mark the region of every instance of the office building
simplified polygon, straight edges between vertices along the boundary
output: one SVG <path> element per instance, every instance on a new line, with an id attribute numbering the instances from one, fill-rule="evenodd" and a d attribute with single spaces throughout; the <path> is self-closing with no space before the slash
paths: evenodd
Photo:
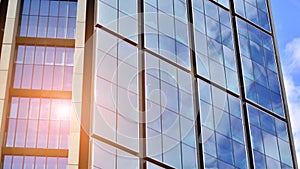
<path id="1" fill-rule="evenodd" d="M 63 168 L 128 169 L 145 169 L 176 168 L 180 169 L 217 168 L 269 168 L 297 168 L 296 157 L 288 109 L 269 0 L 94 0 L 0 0 L 0 40 L 1 44 L 0 69 L 1 167 L 6 169 L 35 168 L 59 169 Z"/>

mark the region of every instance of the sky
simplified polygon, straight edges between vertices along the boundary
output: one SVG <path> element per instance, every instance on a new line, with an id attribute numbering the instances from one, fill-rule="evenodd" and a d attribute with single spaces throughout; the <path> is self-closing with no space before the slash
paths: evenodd
<path id="1" fill-rule="evenodd" d="M 296 148 L 297 153 L 298 165 L 300 168 L 300 123 L 298 122 L 300 119 L 300 0 L 270 0 L 271 2 L 273 17 L 275 25 L 275 29 L 281 61 L 284 77 L 284 82 L 287 94 L 288 100 L 288 104 L 291 117 L 293 134 L 294 134 L 294 140 Z"/>

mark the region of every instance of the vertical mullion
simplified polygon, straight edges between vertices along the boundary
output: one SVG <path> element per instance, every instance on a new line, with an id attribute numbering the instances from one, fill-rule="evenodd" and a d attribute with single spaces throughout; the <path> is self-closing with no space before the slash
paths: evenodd
<path id="1" fill-rule="evenodd" d="M 192 2 L 191 0 L 187 0 L 187 10 L 188 28 L 189 48 L 190 57 L 191 61 L 191 65 L 192 85 L 193 95 L 194 109 L 195 127 L 197 131 L 195 132 L 196 136 L 196 140 L 197 156 L 198 156 L 197 161 L 197 167 L 200 169 L 200 168 L 204 168 L 204 153 L 202 144 L 201 139 L 201 123 L 199 99 L 198 90 L 198 84 L 196 76 L 197 76 L 196 63 L 195 41 L 194 35 L 193 22 Z"/>
<path id="2" fill-rule="evenodd" d="M 242 64 L 241 57 L 239 49 L 238 36 L 235 14 L 234 2 L 230 0 L 229 2 L 230 8 L 231 24 L 232 26 L 233 40 L 235 51 L 236 59 L 237 71 L 239 82 L 240 96 L 242 107 L 242 116 L 244 125 L 245 139 L 245 144 L 247 152 L 249 169 L 250 168 L 254 168 L 254 162 L 251 143 L 250 125 L 249 120 L 247 114 L 247 105 L 244 84 L 243 79 L 242 68 Z"/>
<path id="3" fill-rule="evenodd" d="M 139 103 L 139 155 L 140 153 L 139 162 L 139 168 L 142 169 L 146 169 L 146 162 L 144 159 L 146 156 L 146 113 L 146 107 L 145 86 L 145 55 L 143 50 L 144 48 L 144 1 L 142 0 L 137 0 L 137 5 L 138 25 L 138 43 L 137 48 L 138 46 L 138 83 Z"/>

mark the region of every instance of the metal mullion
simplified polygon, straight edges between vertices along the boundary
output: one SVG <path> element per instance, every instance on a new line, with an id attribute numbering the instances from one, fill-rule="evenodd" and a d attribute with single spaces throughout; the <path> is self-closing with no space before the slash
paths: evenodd
<path id="1" fill-rule="evenodd" d="M 190 46 L 189 50 L 191 61 L 190 59 L 191 65 L 191 71 L 190 73 L 192 77 L 192 88 L 194 95 L 193 93 L 194 111 L 194 117 L 196 122 L 195 125 L 195 131 L 196 129 L 195 135 L 197 155 L 197 166 L 199 169 L 205 167 L 204 162 L 204 149 L 203 151 L 201 132 L 202 132 L 201 121 L 200 111 L 199 96 L 198 88 L 197 75 L 196 59 L 195 40 L 193 24 L 193 12 L 192 1 L 190 0 L 186 0 L 187 4 L 187 10 L 188 28 L 189 46 Z"/>
<path id="2" fill-rule="evenodd" d="M 296 152 L 295 147 L 294 138 L 292 130 L 291 119 L 289 108 L 288 106 L 287 95 L 285 88 L 284 80 L 283 76 L 284 77 L 281 64 L 279 52 L 278 45 L 276 37 L 276 33 L 275 29 L 274 20 L 273 18 L 271 4 L 269 0 L 266 0 L 267 4 L 267 8 L 269 13 L 270 28 L 272 33 L 273 42 L 274 50 L 276 61 L 276 65 L 278 73 L 278 77 L 281 91 L 281 95 L 283 104 L 283 108 L 285 113 L 288 133 L 290 149 L 291 149 L 291 153 L 294 167 L 297 168 L 298 165 Z"/>
<path id="3" fill-rule="evenodd" d="M 138 45 L 137 43 L 138 51 L 138 83 L 139 111 L 139 142 L 139 155 L 140 153 L 139 162 L 139 168 L 141 169 L 145 169 L 147 168 L 147 164 L 145 160 L 145 158 L 147 155 L 147 147 L 146 141 L 147 137 L 146 130 L 146 90 L 145 85 L 146 85 L 145 64 L 145 52 L 143 49 L 145 48 L 144 39 L 145 41 L 144 32 L 145 32 L 144 27 L 144 0 L 137 0 L 137 5 L 138 25 Z"/>
<path id="4" fill-rule="evenodd" d="M 233 1 L 229 1 L 230 9 L 231 22 L 233 35 L 233 40 L 235 51 L 237 69 L 237 73 L 239 81 L 240 95 L 241 102 L 242 106 L 242 120 L 245 127 L 244 128 L 245 142 L 246 152 L 248 159 L 248 167 L 253 168 L 254 168 L 254 162 L 252 150 L 251 139 L 250 128 L 248 127 L 250 123 L 247 115 L 248 113 L 247 111 L 247 107 L 246 102 L 247 104 L 243 79 L 242 68 L 242 64 L 241 55 L 239 49 L 238 36 L 236 19 L 234 2 Z"/>

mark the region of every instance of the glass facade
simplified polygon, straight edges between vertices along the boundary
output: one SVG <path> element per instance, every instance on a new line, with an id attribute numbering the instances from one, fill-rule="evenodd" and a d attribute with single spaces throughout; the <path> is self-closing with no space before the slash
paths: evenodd
<path id="1" fill-rule="evenodd" d="M 21 9 L 17 36 L 21 39 L 26 39 L 20 43 L 17 38 L 15 53 L 14 66 L 9 101 L 10 106 L 7 118 L 6 136 L 4 141 L 3 150 L 3 168 L 10 168 L 14 169 L 21 168 L 67 168 L 68 162 L 68 153 L 70 138 L 70 117 L 72 109 L 72 86 L 74 59 L 74 47 L 60 45 L 47 39 L 60 39 L 67 43 L 72 42 L 75 38 L 77 7 L 77 1 L 28 0 L 21 1 Z M 29 42 L 34 40 L 34 43 Z"/>
<path id="2" fill-rule="evenodd" d="M 148 169 L 176 168 L 183 169 L 217 168 L 224 169 L 251 169 L 297 168 L 287 109 L 284 104 L 285 94 L 281 84 L 281 74 L 274 36 L 271 28 L 272 22 L 269 12 L 269 0 L 107 0 L 87 1 L 77 7 L 77 0 L 23 0 L 20 4 L 19 22 L 17 31 L 11 82 L 9 88 L 8 109 L 6 114 L 5 135 L 2 147 L 3 168 L 57 168 L 57 169 L 87 166 L 97 169 Z M 89 126 L 81 131 L 77 141 L 72 134 L 72 109 L 77 106 L 83 111 L 80 117 Z M 86 22 L 77 17 L 78 9 L 87 8 Z M 71 148 L 78 150 L 78 165 L 68 154 Z M 84 37 L 77 44 L 76 26 L 80 28 L 78 32 L 86 35 L 85 41 L 90 43 L 82 44 Z M 82 87 L 86 93 L 72 94 L 72 90 Z M 71 99 L 83 101 L 74 106 Z M 83 77 L 81 82 L 76 82 L 77 76 Z M 87 96 L 90 103 L 84 102 Z M 90 30 L 92 39 L 88 36 Z M 77 51 L 89 50 L 82 53 Z M 78 142 L 78 147 L 73 145 Z"/>
<path id="3" fill-rule="evenodd" d="M 279 81 L 276 55 L 270 25 L 267 2 L 263 0 L 258 1 L 196 0 L 189 1 L 177 0 L 157 1 L 159 0 L 129 1 L 127 10 L 123 9 L 124 5 L 121 1 L 108 1 L 100 0 L 97 4 L 97 21 L 96 42 L 94 94 L 95 102 L 92 124 L 93 128 L 93 144 L 92 163 L 95 168 L 122 168 L 121 163 L 129 159 L 128 164 L 134 168 L 245 168 L 293 168 L 293 162 L 284 107 L 282 101 L 282 94 Z M 122 32 L 125 28 L 131 31 L 126 33 Z M 145 11 L 137 16 L 136 11 Z M 123 23 L 127 20 L 129 15 L 129 22 Z M 142 21 L 143 25 L 137 22 Z"/>

